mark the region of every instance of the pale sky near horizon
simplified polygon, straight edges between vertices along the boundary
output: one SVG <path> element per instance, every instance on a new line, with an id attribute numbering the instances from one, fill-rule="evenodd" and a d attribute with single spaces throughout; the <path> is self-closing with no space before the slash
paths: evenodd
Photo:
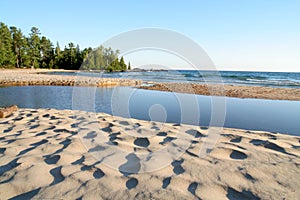
<path id="1" fill-rule="evenodd" d="M 153 0 L 149 1 L 133 0 L 124 1 L 70 0 L 47 0 L 43 1 L 33 0 L 18 1 L 14 0 L 1 0 L 0 5 L 0 21 L 10 26 L 18 26 L 27 36 L 32 26 L 38 27 L 43 34 L 55 44 L 57 40 L 62 48 L 70 42 L 77 44 L 82 48 L 91 46 L 95 48 L 113 36 L 130 30 L 148 27 L 154 27 L 176 31 L 192 39 L 202 47 L 213 61 L 219 70 L 278 71 L 285 71 L 300 72 L 300 1 L 296 0 L 191 0 L 184 1 L 180 0 Z M 127 57 L 135 66 L 141 64 L 138 60 L 154 59 L 144 53 L 145 59 L 142 55 L 135 56 Z M 169 59 L 169 65 L 175 68 L 181 68 L 185 64 L 169 56 L 160 56 Z M 161 64 L 159 59 L 156 64 Z"/>

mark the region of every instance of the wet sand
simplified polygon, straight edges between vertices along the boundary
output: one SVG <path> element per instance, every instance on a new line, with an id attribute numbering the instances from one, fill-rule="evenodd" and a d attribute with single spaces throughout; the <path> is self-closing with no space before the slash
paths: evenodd
<path id="1" fill-rule="evenodd" d="M 143 86 L 138 87 L 143 89 L 164 91 L 186 93 L 203 95 L 212 96 L 223 96 L 241 98 L 256 98 L 260 99 L 283 100 L 291 100 L 300 101 L 300 89 L 288 88 L 262 87 L 264 86 L 250 86 L 228 85 L 224 84 L 224 85 L 211 84 L 207 85 L 203 84 L 178 83 L 177 83 L 151 83 L 151 85 Z"/>

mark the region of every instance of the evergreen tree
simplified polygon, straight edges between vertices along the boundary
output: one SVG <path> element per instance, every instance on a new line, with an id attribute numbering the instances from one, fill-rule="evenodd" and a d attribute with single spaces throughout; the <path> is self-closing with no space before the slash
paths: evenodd
<path id="1" fill-rule="evenodd" d="M 76 51 L 74 43 L 70 42 L 72 43 L 67 44 L 69 45 L 69 53 L 68 58 L 70 66 L 70 69 L 76 69 Z"/>
<path id="2" fill-rule="evenodd" d="M 31 30 L 29 41 L 29 52 L 28 52 L 30 56 L 31 62 L 31 67 L 33 68 L 37 68 L 39 67 L 39 63 L 41 58 L 40 49 L 41 44 L 40 37 L 39 38 L 40 33 L 39 29 L 36 27 L 32 27 Z"/>
<path id="3" fill-rule="evenodd" d="M 45 68 L 49 68 L 78 69 L 82 66 L 83 69 L 92 69 L 114 71 L 123 71 L 127 69 L 123 56 L 120 60 L 118 58 L 119 50 L 114 50 L 110 47 L 106 48 L 102 46 L 94 50 L 91 47 L 80 50 L 79 44 L 75 46 L 71 41 L 64 50 L 61 50 L 58 41 L 55 48 L 55 50 L 51 41 L 44 36 L 41 36 L 40 30 L 36 27 L 32 27 L 30 32 L 29 37 L 24 36 L 21 30 L 13 26 L 9 28 L 4 23 L 0 23 L 0 67 L 14 67 L 19 68 L 24 67 L 39 68 L 37 67 Z M 130 70 L 130 62 L 128 68 Z"/>
<path id="4" fill-rule="evenodd" d="M 53 46 L 50 40 L 43 36 L 41 39 L 40 47 L 41 53 L 41 61 L 40 66 L 43 68 L 52 68 L 54 63 L 54 51 Z"/>
<path id="5" fill-rule="evenodd" d="M 61 50 L 59 44 L 59 43 L 57 40 L 56 47 L 54 53 L 54 64 L 55 68 L 60 68 L 61 66 Z"/>
<path id="6" fill-rule="evenodd" d="M 15 28 L 17 27 L 12 26 L 11 28 L 10 26 L 10 30 L 12 37 L 12 46 L 15 59 L 15 66 L 16 68 L 20 68 L 22 65 L 22 60 L 24 60 L 25 54 L 24 56 L 25 50 L 24 37 L 20 29 Z"/>
<path id="7" fill-rule="evenodd" d="M 127 68 L 126 64 L 125 64 L 123 56 L 122 56 L 119 63 L 120 67 L 120 70 L 125 71 Z"/>
<path id="8" fill-rule="evenodd" d="M 82 63 L 82 59 L 83 61 L 82 56 L 80 49 L 80 47 L 77 43 L 75 55 L 75 68 L 78 69 L 79 69 Z"/>
<path id="9" fill-rule="evenodd" d="M 128 68 L 126 69 L 131 70 L 131 65 L 129 61 L 128 66 Z"/>
<path id="10" fill-rule="evenodd" d="M 21 50 L 21 66 L 26 68 L 30 68 L 31 66 L 31 59 L 29 53 L 30 49 L 29 44 L 29 38 L 28 38 L 24 36 L 23 39 Z"/>
<path id="11" fill-rule="evenodd" d="M 13 43 L 11 33 L 9 30 L 9 29 L 4 23 L 0 23 L 0 66 L 3 67 L 13 67 L 15 64 L 15 55 L 13 51 Z"/>

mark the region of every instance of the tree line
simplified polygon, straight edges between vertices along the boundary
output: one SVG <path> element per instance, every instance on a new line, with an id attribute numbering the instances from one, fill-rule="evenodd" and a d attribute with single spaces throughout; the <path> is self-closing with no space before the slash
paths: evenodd
<path id="1" fill-rule="evenodd" d="M 21 30 L 21 29 L 14 26 L 9 27 L 1 21 L 0 26 L 0 68 L 38 68 L 59 69 L 76 70 L 80 69 L 91 70 L 123 71 L 131 68 L 130 63 L 126 64 L 123 57 L 119 58 L 118 59 L 119 51 L 101 46 L 98 48 L 93 50 L 91 47 L 81 50 L 78 44 L 75 47 L 75 44 L 71 42 L 62 50 L 57 42 L 55 47 L 49 39 L 41 34 L 40 30 L 36 27 L 32 27 L 28 36 L 24 35 Z"/>

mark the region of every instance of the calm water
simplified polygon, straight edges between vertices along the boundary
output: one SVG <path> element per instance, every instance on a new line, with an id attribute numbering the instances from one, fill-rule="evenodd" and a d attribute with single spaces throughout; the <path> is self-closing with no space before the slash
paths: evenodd
<path id="1" fill-rule="evenodd" d="M 127 87 L 109 88 L 68 87 L 54 86 L 24 86 L 22 87 L 6 87 L 0 88 L 0 107 L 14 104 L 24 108 L 44 108 L 67 109 L 79 109 L 91 111 L 102 112 L 140 119 L 173 122 L 177 123 L 182 122 L 195 125 L 208 126 L 210 122 L 211 116 L 212 97 L 207 96 L 173 93 L 144 90 Z M 295 135 L 300 135 L 300 101 L 290 101 L 268 100 L 250 99 L 226 98 L 226 110 L 225 127 L 260 130 L 285 133 Z M 217 100 L 222 97 L 215 97 Z"/>
<path id="2" fill-rule="evenodd" d="M 266 86 L 279 87 L 283 87 L 300 88 L 300 73 L 280 72 L 249 72 L 227 71 L 216 72 L 212 71 L 206 71 L 184 70 L 171 70 L 167 71 L 152 71 L 130 72 L 99 73 L 85 72 L 81 72 L 77 73 L 73 72 L 49 72 L 52 74 L 70 75 L 89 76 L 116 78 L 129 78 L 140 79 L 145 81 L 168 82 L 182 82 L 209 83 L 223 83 L 227 84 L 250 85 Z"/>

